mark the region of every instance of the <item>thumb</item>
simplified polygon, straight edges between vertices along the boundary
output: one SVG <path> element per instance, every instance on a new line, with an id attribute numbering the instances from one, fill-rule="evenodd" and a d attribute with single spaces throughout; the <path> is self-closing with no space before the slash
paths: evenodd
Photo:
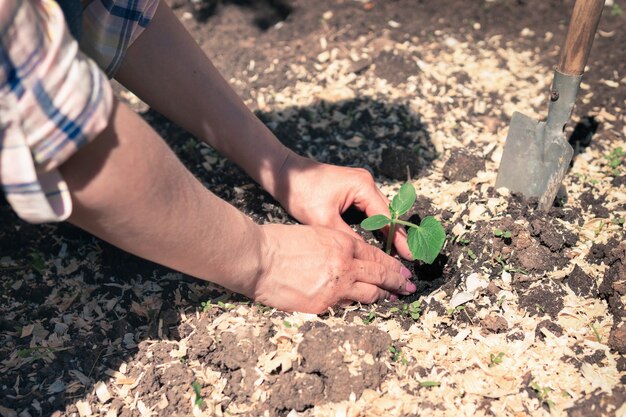
<path id="1" fill-rule="evenodd" d="M 413 256 L 409 248 L 407 240 L 407 234 L 406 230 L 402 227 L 397 227 L 393 239 L 393 243 L 396 250 L 399 255 L 403 258 L 407 260 L 413 260 Z"/>

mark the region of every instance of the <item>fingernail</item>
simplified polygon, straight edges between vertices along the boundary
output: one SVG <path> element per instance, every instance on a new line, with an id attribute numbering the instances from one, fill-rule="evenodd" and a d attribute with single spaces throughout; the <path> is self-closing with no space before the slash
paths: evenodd
<path id="1" fill-rule="evenodd" d="M 394 294 L 391 294 L 388 299 L 390 301 L 396 301 L 398 300 L 398 296 Z"/>
<path id="2" fill-rule="evenodd" d="M 403 266 L 401 266 L 401 270 L 400 271 L 404 278 L 409 279 L 412 277 L 412 272 L 411 274 L 410 270 Z"/>
<path id="3" fill-rule="evenodd" d="M 405 290 L 410 293 L 411 293 L 415 292 L 417 288 L 415 284 L 413 282 L 409 281 L 405 286 Z"/>

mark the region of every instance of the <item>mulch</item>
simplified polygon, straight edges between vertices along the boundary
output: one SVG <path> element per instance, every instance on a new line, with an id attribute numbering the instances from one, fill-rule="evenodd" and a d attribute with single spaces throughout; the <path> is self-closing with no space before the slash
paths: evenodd
<path id="1" fill-rule="evenodd" d="M 417 274 L 418 293 L 397 301 L 332 309 L 322 316 L 281 312 L 130 255 L 67 224 L 34 226 L 18 220 L 4 201 L 0 207 L 0 416 L 189 416 L 398 416 L 421 415 L 522 416 L 529 415 L 626 416 L 626 161 L 618 149 L 626 150 L 626 56 L 625 4 L 608 0 L 573 117 L 565 132 L 577 152 L 554 207 L 545 213 L 535 210 L 536 203 L 493 186 L 510 118 L 515 110 L 541 120 L 546 114 L 548 89 L 573 1 L 444 1 L 320 0 L 201 1 L 171 0 L 177 14 L 248 105 L 286 145 L 314 160 L 369 169 L 385 194 L 392 196 L 407 179 L 415 185 L 420 197 L 408 217 L 418 219 L 432 214 L 441 220 L 449 238 L 434 265 L 406 264 Z M 117 93 L 159 131 L 193 173 L 211 190 L 260 223 L 295 223 L 288 214 L 240 170 L 118 86 Z M 351 212 L 345 217 L 368 242 L 380 246 L 380 237 L 358 229 L 359 215 Z M 498 237 L 494 230 L 510 231 L 511 238 Z"/>

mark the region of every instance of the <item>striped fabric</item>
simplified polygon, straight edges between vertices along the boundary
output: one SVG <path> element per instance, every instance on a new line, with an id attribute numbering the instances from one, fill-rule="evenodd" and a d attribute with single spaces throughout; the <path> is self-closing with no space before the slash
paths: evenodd
<path id="1" fill-rule="evenodd" d="M 90 57 L 96 61 L 109 77 L 113 77 L 123 59 L 124 54 L 127 49 L 147 26 L 155 13 L 159 0 L 95 0 L 89 2 L 83 14 L 83 33 L 80 45 L 82 50 Z"/>
<path id="2" fill-rule="evenodd" d="M 125 51 L 148 23 L 156 8 L 157 0 L 95 0 L 89 3 L 85 11 L 84 30 L 80 47 L 95 55 L 96 62 L 86 56 L 69 33 L 60 7 L 53 0 L 0 0 L 0 181 L 8 201 L 19 216 L 29 222 L 62 221 L 71 215 L 72 205 L 67 186 L 58 171 L 59 166 L 106 127 L 112 108 L 112 93 L 108 79 L 96 63 L 102 66 L 108 74 L 113 74 L 118 67 Z"/>

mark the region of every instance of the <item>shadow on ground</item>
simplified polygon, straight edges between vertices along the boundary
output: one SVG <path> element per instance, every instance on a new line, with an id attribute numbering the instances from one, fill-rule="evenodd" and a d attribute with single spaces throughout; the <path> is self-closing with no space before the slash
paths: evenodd
<path id="1" fill-rule="evenodd" d="M 19 413 L 26 410 L 32 415 L 76 411 L 74 403 L 89 393 L 96 382 L 108 379 L 122 364 L 130 362 L 141 349 L 141 341 L 149 339 L 180 339 L 181 313 L 191 314 L 201 309 L 202 302 L 221 300 L 236 304 L 249 302 L 242 297 L 230 295 L 208 284 L 128 254 L 68 224 L 31 225 L 23 222 L 14 215 L 4 200 L 0 209 L 0 405 Z M 426 127 L 406 106 L 364 98 L 336 103 L 320 102 L 307 107 L 257 114 L 283 142 L 301 154 L 306 154 L 320 161 L 344 165 L 368 167 L 380 181 L 389 181 L 388 176 L 406 178 L 407 166 L 413 177 L 428 169 L 436 155 Z M 265 221 L 272 212 L 274 221 L 293 221 L 276 203 L 233 164 L 225 160 L 156 113 L 149 111 L 143 115 L 166 139 L 191 171 L 212 190 L 259 222 Z M 434 281 L 420 284 L 419 296 L 432 291 L 445 281 L 437 276 Z M 367 317 L 365 309 L 350 313 Z M 403 163 L 396 171 L 392 165 Z"/>
<path id="2" fill-rule="evenodd" d="M 194 17 L 200 22 L 204 23 L 219 12 L 220 7 L 234 5 L 251 11 L 253 15 L 253 22 L 258 29 L 265 31 L 276 24 L 285 20 L 292 13 L 293 9 L 288 2 L 281 0 L 202 0 L 198 1 L 186 0 L 179 0 L 174 6 L 181 7 L 187 4 L 192 8 Z"/>

